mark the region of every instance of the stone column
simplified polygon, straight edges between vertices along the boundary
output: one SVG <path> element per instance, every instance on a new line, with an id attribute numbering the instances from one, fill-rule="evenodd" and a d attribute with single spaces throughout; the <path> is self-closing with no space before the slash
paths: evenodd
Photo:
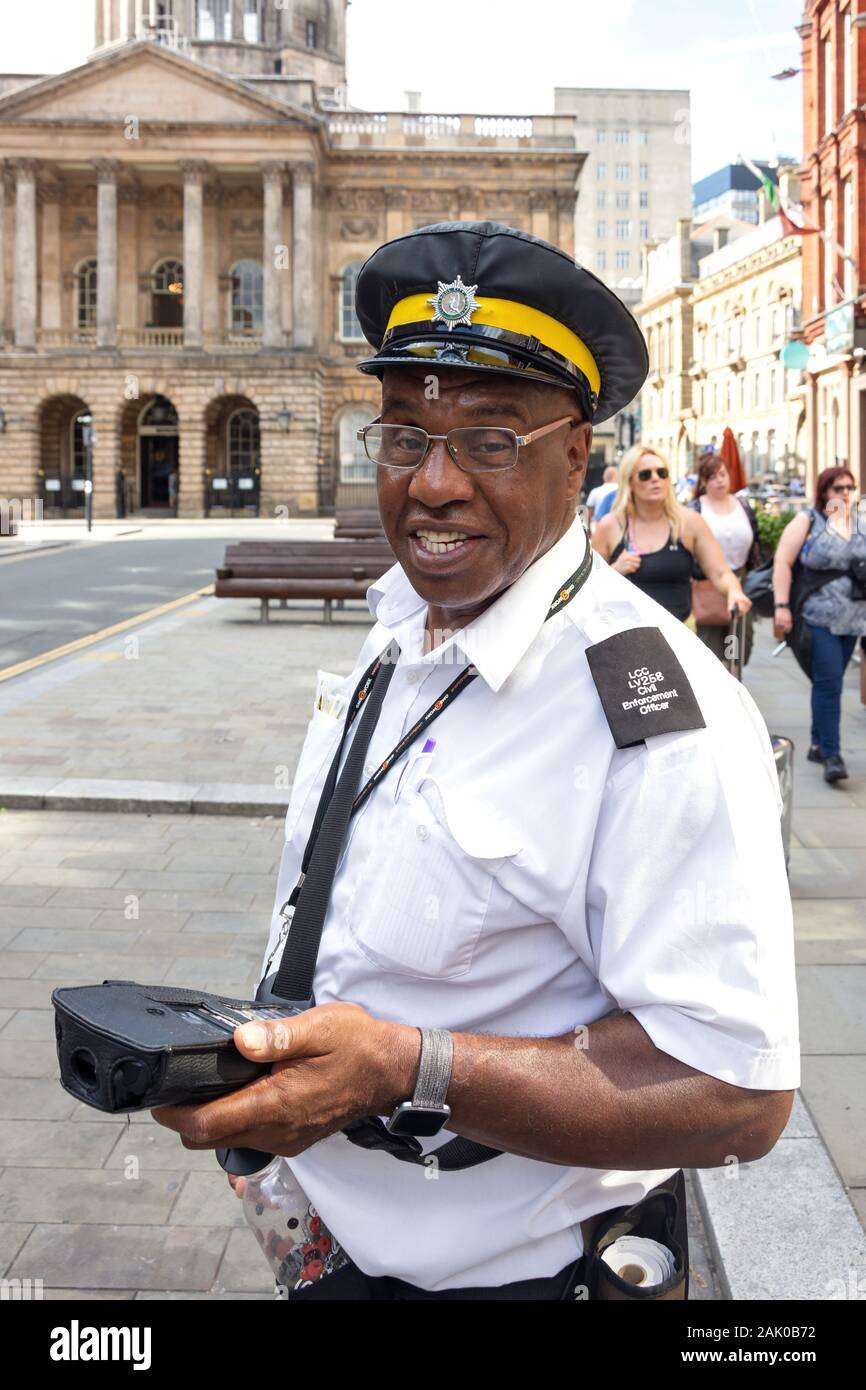
<path id="1" fill-rule="evenodd" d="M 97 347 L 106 349 L 116 347 L 117 340 L 118 241 L 117 228 L 117 177 L 120 165 L 118 160 L 102 159 L 93 162 L 97 172 Z"/>
<path id="2" fill-rule="evenodd" d="M 192 160 L 180 162 L 184 180 L 183 248 L 184 268 L 184 347 L 202 348 L 203 306 L 203 270 L 204 248 L 203 221 L 203 188 L 207 165 L 205 161 Z"/>
<path id="3" fill-rule="evenodd" d="M 61 282 L 61 231 L 60 220 L 62 191 L 59 184 L 39 184 L 38 201 L 41 206 L 41 222 L 42 226 L 40 275 L 41 293 L 40 315 L 42 328 L 58 332 L 62 327 Z"/>
<path id="4" fill-rule="evenodd" d="M 313 164 L 292 165 L 293 216 L 292 221 L 293 245 L 292 256 L 293 296 L 293 344 L 295 348 L 311 349 L 314 341 L 313 308 L 314 304 L 313 261 Z"/>
<path id="5" fill-rule="evenodd" d="M 16 178 L 16 208 L 14 286 L 14 309 L 15 345 L 20 348 L 35 349 L 36 343 L 37 299 L 37 266 L 36 185 L 37 161 L 30 159 L 16 159 L 11 162 Z"/>
<path id="6" fill-rule="evenodd" d="M 242 41 L 244 34 L 244 0 L 232 0 L 231 17 L 231 36 L 233 41 Z"/>
<path id="7" fill-rule="evenodd" d="M 282 315 L 280 269 L 286 255 L 283 246 L 283 197 L 286 165 L 276 161 L 262 164 L 263 186 L 263 235 L 262 252 L 263 274 L 263 345 L 267 347 L 283 347 L 285 339 Z"/>
<path id="8" fill-rule="evenodd" d="M 121 6 L 121 23 L 120 34 L 123 39 L 128 40 L 136 35 L 136 11 L 135 0 L 120 0 Z"/>
<path id="9" fill-rule="evenodd" d="M 0 161 L 0 349 L 5 342 L 6 320 L 6 248 L 7 244 L 6 231 L 6 212 L 9 192 L 11 192 L 11 184 L 6 169 L 4 161 Z"/>

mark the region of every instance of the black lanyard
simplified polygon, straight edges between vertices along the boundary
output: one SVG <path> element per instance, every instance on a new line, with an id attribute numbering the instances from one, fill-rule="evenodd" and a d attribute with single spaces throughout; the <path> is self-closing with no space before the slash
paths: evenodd
<path id="1" fill-rule="evenodd" d="M 324 818 L 334 793 L 343 750 L 349 730 L 368 696 L 384 663 L 398 660 L 399 649 L 393 641 L 370 665 L 362 676 L 349 705 L 341 739 L 327 776 L 304 852 L 300 876 L 289 897 L 279 911 L 287 930 L 287 909 L 295 907 L 307 872 Z M 354 798 L 351 813 L 353 817 L 401 756 L 410 746 L 478 676 L 478 670 L 472 664 L 461 672 L 423 713 L 380 764 Z M 586 552 L 577 569 L 557 592 L 545 616 L 544 622 L 564 608 L 580 590 L 591 572 L 593 561 L 592 550 L 587 542 Z"/>

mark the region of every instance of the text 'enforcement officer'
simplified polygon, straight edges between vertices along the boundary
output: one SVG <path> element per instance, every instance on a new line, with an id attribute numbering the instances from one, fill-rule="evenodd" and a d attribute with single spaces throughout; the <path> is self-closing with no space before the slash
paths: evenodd
<path id="1" fill-rule="evenodd" d="M 241 1028 L 235 1038 L 247 1056 L 277 1064 L 263 1080 L 209 1104 L 157 1112 L 192 1147 L 246 1146 L 282 1156 L 344 1259 L 332 1273 L 318 1256 L 291 1298 L 570 1298 L 587 1267 L 581 1255 L 602 1213 L 633 1206 L 658 1188 L 678 1196 L 677 1232 L 687 1255 L 681 1169 L 757 1159 L 773 1147 L 785 1124 L 799 1079 L 791 915 L 779 823 L 780 801 L 770 740 L 753 700 L 691 632 L 592 553 L 576 512 L 595 424 L 635 398 L 648 371 L 645 344 L 632 315 L 603 283 L 550 244 L 496 223 L 452 223 L 419 229 L 376 250 L 359 273 L 356 312 L 376 354 L 359 365 L 382 379 L 381 417 L 360 433 L 376 471 L 381 520 L 398 562 L 367 593 L 375 623 L 348 678 L 324 673 L 293 786 L 265 974 L 311 984 L 316 1006 L 290 1021 L 276 1045 L 271 1024 Z M 337 831 L 333 823 L 355 741 L 370 738 Z M 333 868 L 305 897 L 304 878 L 331 849 Z"/>

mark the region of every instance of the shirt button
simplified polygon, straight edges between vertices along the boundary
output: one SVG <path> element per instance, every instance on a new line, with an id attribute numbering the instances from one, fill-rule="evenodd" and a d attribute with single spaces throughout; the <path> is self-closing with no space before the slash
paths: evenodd
<path id="1" fill-rule="evenodd" d="M 419 673 L 413 669 L 406 672 L 406 679 L 409 684 L 416 684 L 419 679 Z"/>
<path id="2" fill-rule="evenodd" d="M 429 837 L 429 828 L 425 825 L 421 824 L 416 827 L 416 835 L 419 841 L 426 841 Z"/>
<path id="3" fill-rule="evenodd" d="M 368 778 L 373 775 L 376 769 L 376 765 L 369 762 L 365 764 L 364 769 L 365 774 Z"/>

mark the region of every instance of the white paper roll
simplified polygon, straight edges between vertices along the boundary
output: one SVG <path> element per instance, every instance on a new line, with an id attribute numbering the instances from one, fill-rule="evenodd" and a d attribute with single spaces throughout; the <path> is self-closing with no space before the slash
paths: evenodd
<path id="1" fill-rule="evenodd" d="M 622 1236 L 612 1243 L 600 1257 L 624 1281 L 638 1287 L 649 1287 L 661 1285 L 675 1272 L 675 1258 L 669 1248 L 653 1239 L 635 1236 Z"/>

